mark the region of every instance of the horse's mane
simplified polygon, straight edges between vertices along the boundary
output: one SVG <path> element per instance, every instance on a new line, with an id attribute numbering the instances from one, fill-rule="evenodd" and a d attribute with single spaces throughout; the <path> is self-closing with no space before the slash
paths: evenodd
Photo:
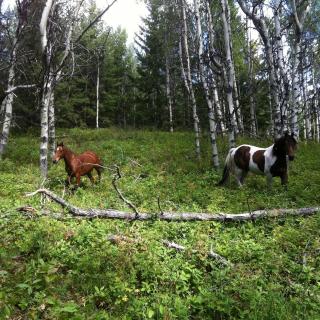
<path id="1" fill-rule="evenodd" d="M 273 155 L 278 156 L 286 156 L 286 143 L 293 144 L 294 146 L 297 142 L 296 140 L 293 136 L 286 134 L 285 135 L 277 139 L 276 140 L 273 147 Z"/>

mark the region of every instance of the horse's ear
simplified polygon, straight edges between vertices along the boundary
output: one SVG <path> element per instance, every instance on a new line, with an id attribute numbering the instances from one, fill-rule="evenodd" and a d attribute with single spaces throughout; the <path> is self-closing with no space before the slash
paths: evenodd
<path id="1" fill-rule="evenodd" d="M 292 138 L 294 138 L 294 132 L 292 132 L 291 135 Z"/>
<path id="2" fill-rule="evenodd" d="M 288 137 L 288 131 L 285 131 L 285 137 Z"/>
<path id="3" fill-rule="evenodd" d="M 63 142 L 59 142 L 61 143 L 57 143 L 57 146 L 62 146 L 63 147 L 64 146 Z"/>

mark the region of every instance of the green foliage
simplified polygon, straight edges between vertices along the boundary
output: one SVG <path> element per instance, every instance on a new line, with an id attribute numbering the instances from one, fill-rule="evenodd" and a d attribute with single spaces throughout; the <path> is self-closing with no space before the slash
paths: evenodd
<path id="1" fill-rule="evenodd" d="M 0 164 L 0 319 L 28 318 L 35 319 L 318 319 L 320 312 L 319 263 L 320 216 L 266 220 L 255 222 L 224 224 L 215 222 L 171 223 L 157 221 L 133 222 L 110 220 L 81 220 L 72 218 L 58 206 L 48 201 L 41 202 L 39 197 L 26 198 L 23 193 L 35 190 L 41 183 L 38 172 L 38 139 L 36 134 L 15 136 L 8 146 L 7 158 Z M 320 149 L 318 144 L 300 144 L 295 161 L 290 164 L 289 191 L 284 191 L 277 180 L 272 190 L 268 190 L 264 178 L 250 175 L 244 188 L 238 189 L 234 181 L 224 188 L 214 187 L 222 172 L 214 172 L 210 165 L 210 146 L 207 137 L 203 137 L 203 158 L 198 164 L 193 154 L 193 134 L 183 132 L 170 133 L 145 131 L 123 131 L 118 129 L 88 130 L 59 130 L 58 135 L 66 135 L 64 142 L 77 152 L 90 149 L 100 154 L 107 168 L 118 163 L 123 174 L 119 186 L 127 198 L 134 202 L 140 211 L 158 212 L 157 197 L 160 197 L 162 209 L 178 211 L 239 212 L 263 208 L 292 207 L 305 207 L 319 204 L 318 189 L 320 182 L 319 165 Z M 101 183 L 91 186 L 87 178 L 82 178 L 82 187 L 73 193 L 67 193 L 64 198 L 80 207 L 114 208 L 128 210 L 111 187 L 112 172 L 106 169 Z M 51 167 L 45 186 L 62 195 L 66 175 L 63 163 Z M 235 267 L 223 268 L 205 255 L 211 248 L 234 263 Z M 161 245 L 162 238 L 184 245 L 188 249 L 184 252 L 177 252 Z M 107 240 L 110 234 L 122 234 L 136 241 L 124 241 L 115 246 Z M 36 208 L 38 212 L 26 214 L 16 211 L 17 207 L 26 205 Z M 226 141 L 219 139 L 219 150 L 227 151 Z M 50 214 L 63 213 L 64 220 L 53 219 Z M 271 141 L 251 141 L 251 143 L 267 146 Z M 49 211 L 49 216 L 42 216 Z"/>

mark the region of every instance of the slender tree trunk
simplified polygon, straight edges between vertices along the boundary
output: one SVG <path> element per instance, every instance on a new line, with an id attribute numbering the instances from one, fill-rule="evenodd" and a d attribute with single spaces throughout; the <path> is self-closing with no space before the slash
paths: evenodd
<path id="1" fill-rule="evenodd" d="M 257 135 L 257 128 L 256 113 L 254 101 L 253 96 L 253 88 L 254 84 L 253 77 L 253 68 L 252 57 L 251 42 L 251 38 L 250 21 L 248 17 L 246 17 L 247 42 L 247 55 L 248 73 L 249 85 L 248 92 L 249 96 L 250 114 L 250 135 L 255 136 Z"/>
<path id="2" fill-rule="evenodd" d="M 97 73 L 96 88 L 96 127 L 98 130 L 99 126 L 99 95 L 100 77 L 100 62 L 98 57 L 97 69 Z"/>
<path id="3" fill-rule="evenodd" d="M 173 121 L 172 102 L 171 90 L 170 81 L 170 71 L 168 54 L 167 52 L 166 57 L 166 93 L 168 106 L 169 116 L 169 120 L 170 132 L 173 132 Z"/>
<path id="4" fill-rule="evenodd" d="M 318 142 L 320 142 L 320 121 L 320 116 L 319 101 L 317 98 L 318 94 L 317 93 L 317 89 L 315 77 L 315 71 L 313 67 L 311 70 L 312 84 L 312 86 L 314 94 L 313 102 L 314 110 L 314 126 L 313 124 L 314 132 L 314 139 Z"/>
<path id="5" fill-rule="evenodd" d="M 12 107 L 14 96 L 13 90 L 15 86 L 15 71 L 17 59 L 17 54 L 18 38 L 20 31 L 20 20 L 17 27 L 15 36 L 13 40 L 13 48 L 11 54 L 10 65 L 8 74 L 7 91 L 9 92 L 4 99 L 2 103 L 1 109 L 3 112 L 3 119 L 2 130 L 0 140 L 0 161 L 3 156 L 8 142 L 9 135 L 12 119 Z"/>
<path id="6" fill-rule="evenodd" d="M 235 108 L 235 114 L 236 120 L 235 131 L 236 133 L 244 131 L 243 122 L 240 105 L 239 100 L 239 95 L 236 78 L 236 74 L 234 65 L 233 54 L 232 36 L 231 25 L 231 18 L 229 5 L 227 0 L 223 0 L 225 9 L 225 15 L 227 23 L 226 25 L 227 27 L 229 38 L 230 54 L 231 57 L 229 67 L 233 70 L 231 70 L 233 77 L 233 84 Z"/>
<path id="7" fill-rule="evenodd" d="M 319 144 L 320 140 L 320 113 L 319 108 L 316 112 L 315 117 L 315 121 L 316 135 L 315 133 L 316 137 L 316 140 Z"/>
<path id="8" fill-rule="evenodd" d="M 54 155 L 55 149 L 55 144 L 56 146 L 55 139 L 55 118 L 54 99 L 54 90 L 51 90 L 51 94 L 49 98 L 48 118 L 48 135 L 49 149 L 49 153 L 52 157 Z"/>
<path id="9" fill-rule="evenodd" d="M 241 110 L 240 106 L 238 89 L 237 82 L 235 76 L 235 72 L 234 75 L 234 90 L 235 108 L 236 121 L 236 125 L 235 129 L 237 133 L 241 132 L 242 133 L 244 132 L 243 119 Z"/>
<path id="10" fill-rule="evenodd" d="M 14 94 L 13 92 L 9 92 L 3 101 L 3 106 L 4 114 L 3 118 L 2 131 L 0 141 L 0 159 L 1 159 L 3 155 L 8 142 L 10 127 L 11 127 L 12 115 L 12 106 L 13 102 Z M 14 47 L 12 52 L 12 56 L 11 63 L 9 70 L 8 82 L 7 89 L 10 90 L 13 86 L 14 88 L 15 76 L 15 71 L 16 53 L 16 49 L 17 39 L 14 39 Z"/>
<path id="11" fill-rule="evenodd" d="M 206 100 L 208 108 L 208 114 L 210 133 L 210 137 L 212 152 L 212 161 L 215 168 L 219 168 L 219 163 L 218 150 L 216 140 L 216 125 L 214 113 L 213 103 L 210 96 L 208 83 L 207 83 L 205 67 L 204 66 L 203 55 L 202 32 L 200 17 L 199 10 L 199 5 L 198 0 L 194 0 L 195 12 L 196 22 L 196 26 L 198 49 L 199 68 L 201 80 L 203 87 Z"/>
<path id="12" fill-rule="evenodd" d="M 229 121 L 228 125 L 229 139 L 229 147 L 235 147 L 235 139 L 236 123 L 234 106 L 233 101 L 234 77 L 235 79 L 234 73 L 234 69 L 232 65 L 232 60 L 230 42 L 231 40 L 229 36 L 228 25 L 229 21 L 227 19 L 226 10 L 226 0 L 221 0 L 222 12 L 222 16 L 224 35 L 224 42 L 226 57 L 226 66 L 225 70 L 226 78 L 227 102 L 229 111 Z"/>
<path id="13" fill-rule="evenodd" d="M 304 116 L 305 124 L 304 122 L 305 134 L 305 139 L 307 140 L 311 140 L 312 138 L 311 118 L 311 107 L 306 95 L 306 91 L 305 82 L 307 83 L 307 81 L 305 81 L 304 76 L 303 68 L 301 68 L 301 88 L 303 96 Z"/>
<path id="14" fill-rule="evenodd" d="M 275 43 L 276 59 L 277 63 L 276 65 L 279 70 L 279 77 L 278 81 L 280 85 L 282 93 L 282 98 L 283 100 L 281 104 L 281 114 L 282 132 L 288 130 L 288 122 L 287 115 L 289 108 L 290 86 L 286 68 L 285 68 L 283 51 L 283 47 L 281 30 L 280 17 L 282 5 L 280 1 L 278 0 L 275 4 L 274 14 L 275 32 Z"/>
<path id="15" fill-rule="evenodd" d="M 49 107 L 54 83 L 53 74 L 51 66 L 52 48 L 47 36 L 47 28 L 50 12 L 53 6 L 54 0 L 47 0 L 44 9 L 43 8 L 40 24 L 41 46 L 43 57 L 43 64 L 45 72 L 43 78 L 42 94 L 41 105 L 41 127 L 40 158 L 40 169 L 42 177 L 45 178 L 47 177 L 48 167 L 48 157 L 49 123 Z"/>
<path id="16" fill-rule="evenodd" d="M 290 113 L 290 126 L 291 132 L 293 132 L 297 138 L 298 136 L 299 138 L 299 132 L 298 115 L 300 107 L 300 87 L 299 70 L 300 44 L 299 42 L 295 41 L 294 46 L 292 50 L 293 54 L 292 79 L 292 103 Z"/>
<path id="17" fill-rule="evenodd" d="M 215 111 L 217 118 L 217 122 L 220 128 L 222 136 L 223 134 L 224 136 L 225 128 L 224 119 L 222 111 L 222 107 L 219 99 L 217 85 L 215 80 L 213 77 L 213 89 L 212 87 L 213 93 L 213 97 L 214 101 Z"/>
<path id="18" fill-rule="evenodd" d="M 48 169 L 48 160 L 49 138 L 49 108 L 52 116 L 54 113 L 52 106 L 50 109 L 50 103 L 52 102 L 53 91 L 53 87 L 54 83 L 52 74 L 49 74 L 43 84 L 43 89 L 41 104 L 41 131 L 40 136 L 41 134 L 40 153 L 40 169 L 42 177 L 45 178 L 47 177 Z M 51 128 L 54 126 L 53 122 L 51 122 Z M 52 119 L 54 122 L 54 117 Z"/>
<path id="19" fill-rule="evenodd" d="M 222 113 L 222 109 L 218 94 L 217 85 L 216 75 L 212 71 L 214 68 L 212 60 L 214 59 L 216 65 L 221 69 L 222 66 L 218 60 L 214 58 L 214 31 L 211 12 L 210 5 L 208 0 L 204 0 L 205 4 L 206 20 L 208 36 L 209 36 L 208 42 L 209 42 L 208 58 L 210 65 L 211 70 L 212 88 L 212 92 L 216 116 L 216 120 L 217 124 L 221 131 L 222 136 L 223 135 L 225 130 L 225 126 L 223 117 Z"/>
<path id="20" fill-rule="evenodd" d="M 180 62 L 181 64 L 182 74 L 187 91 L 189 95 L 192 107 L 192 113 L 195 136 L 196 155 L 199 160 L 201 156 L 200 149 L 200 131 L 199 120 L 197 112 L 197 107 L 193 87 L 191 75 L 190 59 L 189 54 L 189 49 L 187 35 L 187 25 L 186 18 L 185 5 L 183 1 L 181 1 L 182 21 L 182 38 L 179 45 Z M 186 71 L 184 69 L 183 59 L 182 46 L 182 40 L 184 45 L 185 59 L 187 64 Z"/>

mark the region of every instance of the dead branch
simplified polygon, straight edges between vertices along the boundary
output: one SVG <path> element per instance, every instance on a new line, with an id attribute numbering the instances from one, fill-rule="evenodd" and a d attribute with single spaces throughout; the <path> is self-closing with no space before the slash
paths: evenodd
<path id="1" fill-rule="evenodd" d="M 127 199 L 126 199 L 122 193 L 118 188 L 116 184 L 116 181 L 120 179 L 122 177 L 120 172 L 120 168 L 116 165 L 115 164 L 116 173 L 114 176 L 113 181 L 112 179 L 112 184 L 114 188 L 118 194 L 122 201 L 123 200 L 135 213 L 135 218 L 136 220 L 139 216 L 139 213 L 137 209 L 133 203 Z"/>
<path id="2" fill-rule="evenodd" d="M 222 264 L 226 266 L 233 266 L 233 264 L 225 258 L 211 250 L 207 253 L 208 257 L 212 258 L 216 260 Z M 183 251 L 187 250 L 185 247 L 176 243 L 168 241 L 169 240 L 162 240 L 162 243 L 166 246 L 170 248 L 172 248 L 178 251 Z M 197 250 L 192 250 L 192 253 L 197 253 Z"/>
<path id="3" fill-rule="evenodd" d="M 183 212 L 179 213 L 175 212 L 164 212 L 160 216 L 153 213 L 139 213 L 138 216 L 134 213 L 127 212 L 111 209 L 93 209 L 95 208 L 84 209 L 74 206 L 65 200 L 49 190 L 43 188 L 37 190 L 34 192 L 26 194 L 26 196 L 33 196 L 39 193 L 45 195 L 68 210 L 72 215 L 81 217 L 92 218 L 118 219 L 131 220 L 136 219 L 142 221 L 154 219 L 155 215 L 159 220 L 170 221 L 207 221 L 230 222 L 249 221 L 253 221 L 264 218 L 276 218 L 288 216 L 309 216 L 320 212 L 320 207 L 315 207 L 291 209 L 282 208 L 278 209 L 268 209 L 252 211 L 251 213 L 246 212 L 237 214 L 231 213 L 230 214 L 224 213 L 212 214 L 214 213 L 197 213 Z"/>
<path id="4" fill-rule="evenodd" d="M 110 9 L 117 0 L 113 0 L 105 9 L 92 20 L 89 24 L 81 33 L 77 38 L 75 41 L 75 43 L 79 42 L 83 36 L 96 22 L 100 20 L 103 15 Z"/>
<path id="5" fill-rule="evenodd" d="M 32 84 L 28 85 L 19 85 L 12 87 L 4 92 L 6 93 L 4 94 L 9 94 L 17 90 L 18 89 L 32 88 L 36 87 L 36 84 Z"/>
<path id="6" fill-rule="evenodd" d="M 118 234 L 120 235 L 115 234 L 117 235 L 108 235 L 107 240 L 116 245 L 118 245 L 122 243 L 130 243 L 130 244 L 134 243 L 138 243 L 140 239 L 136 239 L 128 237 L 124 235 Z M 216 260 L 220 263 L 225 266 L 233 266 L 233 264 L 225 258 L 222 256 L 210 250 L 207 254 L 207 256 Z M 171 242 L 167 240 L 161 240 L 161 243 L 165 246 L 169 248 L 174 249 L 177 251 L 184 251 L 188 250 L 187 248 L 174 242 Z M 197 250 L 192 249 L 191 252 L 193 253 L 197 253 Z"/>

